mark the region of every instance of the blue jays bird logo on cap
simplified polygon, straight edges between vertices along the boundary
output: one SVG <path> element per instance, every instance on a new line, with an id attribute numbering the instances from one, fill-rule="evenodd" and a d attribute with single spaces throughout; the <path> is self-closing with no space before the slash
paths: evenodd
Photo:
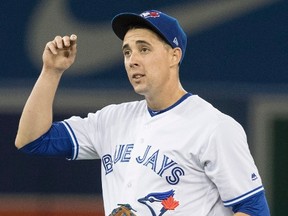
<path id="1" fill-rule="evenodd" d="M 160 17 L 160 13 L 156 11 L 146 11 L 148 12 L 144 12 L 141 14 L 139 15 L 145 18 L 149 18 L 150 17 L 155 18 Z"/>

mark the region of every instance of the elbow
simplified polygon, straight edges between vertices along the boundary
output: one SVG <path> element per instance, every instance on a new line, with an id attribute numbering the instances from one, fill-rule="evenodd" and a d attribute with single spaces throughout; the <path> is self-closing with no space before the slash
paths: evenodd
<path id="1" fill-rule="evenodd" d="M 20 142 L 18 138 L 16 136 L 15 142 L 16 143 L 14 143 L 16 148 L 19 149 L 23 147 L 24 145 Z"/>
<path id="2" fill-rule="evenodd" d="M 23 147 L 27 144 L 29 143 L 27 142 L 25 142 L 23 138 L 22 138 L 17 134 L 15 141 L 15 143 L 14 143 L 16 148 L 19 149 Z"/>

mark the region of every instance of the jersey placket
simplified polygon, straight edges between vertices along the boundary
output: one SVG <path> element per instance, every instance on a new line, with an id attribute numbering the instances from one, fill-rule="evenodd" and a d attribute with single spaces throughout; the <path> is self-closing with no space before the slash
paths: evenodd
<path id="1" fill-rule="evenodd" d="M 134 203 L 137 201 L 134 199 L 138 197 L 137 191 L 139 191 L 139 188 L 142 188 L 141 185 L 145 176 L 141 175 L 142 172 L 138 169 L 142 169 L 143 165 L 138 163 L 136 159 L 137 157 L 142 156 L 145 151 L 146 147 L 146 144 L 145 146 L 147 136 L 149 136 L 149 130 L 150 126 L 149 119 L 144 117 L 140 124 L 139 126 L 138 124 L 138 130 L 136 135 L 135 136 L 134 148 L 131 154 L 131 159 L 129 163 L 127 165 L 127 173 L 126 178 L 124 183 L 124 187 L 126 188 L 127 199 L 129 199 L 129 202 Z"/>

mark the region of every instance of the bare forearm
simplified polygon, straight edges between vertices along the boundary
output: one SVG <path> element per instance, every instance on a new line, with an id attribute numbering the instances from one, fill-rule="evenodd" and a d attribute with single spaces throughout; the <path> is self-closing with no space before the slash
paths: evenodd
<path id="1" fill-rule="evenodd" d="M 53 41 L 49 41 L 46 45 L 42 56 L 43 62 L 43 68 L 41 73 L 26 103 L 21 116 L 19 124 L 18 131 L 15 142 L 16 147 L 20 148 L 24 146 L 44 134 L 51 126 L 53 118 L 53 102 L 60 79 L 65 70 L 69 68 L 73 63 L 75 59 L 77 50 L 76 45 L 77 36 L 74 35 L 69 36 L 56 36 Z"/>
<path id="2" fill-rule="evenodd" d="M 49 73 L 43 69 L 41 74 L 38 79 L 27 101 L 24 108 L 20 119 L 18 131 L 16 138 L 15 144 L 17 148 L 21 148 L 28 143 L 36 139 L 46 132 L 50 127 L 52 123 L 53 115 L 53 103 L 55 95 L 59 82 L 61 75 L 56 73 Z"/>

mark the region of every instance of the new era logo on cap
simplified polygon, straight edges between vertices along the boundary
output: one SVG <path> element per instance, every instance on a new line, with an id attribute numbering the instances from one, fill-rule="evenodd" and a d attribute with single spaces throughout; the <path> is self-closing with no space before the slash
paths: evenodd
<path id="1" fill-rule="evenodd" d="M 180 46 L 179 45 L 177 38 L 175 37 L 173 41 L 173 42 L 176 46 Z"/>

